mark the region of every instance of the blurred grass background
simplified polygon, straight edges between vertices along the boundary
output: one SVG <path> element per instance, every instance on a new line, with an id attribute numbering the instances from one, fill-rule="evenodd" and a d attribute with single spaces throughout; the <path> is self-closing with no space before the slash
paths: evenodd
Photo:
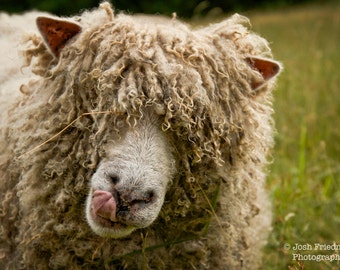
<path id="1" fill-rule="evenodd" d="M 272 196 L 274 217 L 272 233 L 265 251 L 263 269 L 340 269 L 340 261 L 301 261 L 293 260 L 293 249 L 284 249 L 284 245 L 325 243 L 326 244 L 340 243 L 340 64 L 340 1 L 304 1 L 294 0 L 252 1 L 248 0 L 240 1 L 201 1 L 193 0 L 185 2 L 175 0 L 164 2 L 142 0 L 138 2 L 130 1 L 112 1 L 117 9 L 148 13 L 161 13 L 170 14 L 174 11 L 195 23 L 207 23 L 221 19 L 231 13 L 236 11 L 247 16 L 251 19 L 254 31 L 259 33 L 270 41 L 275 58 L 283 63 L 285 68 L 279 79 L 275 96 L 276 144 L 273 155 L 274 159 L 268 179 L 268 188 Z M 77 12 L 82 9 L 97 5 L 98 1 L 94 0 L 71 1 L 61 0 L 21 0 L 15 5 L 16 0 L 1 0 L 0 10 L 15 11 L 27 10 L 33 7 L 63 15 Z M 340 250 L 336 251 L 318 251 L 298 251 L 302 254 L 340 254 Z"/>

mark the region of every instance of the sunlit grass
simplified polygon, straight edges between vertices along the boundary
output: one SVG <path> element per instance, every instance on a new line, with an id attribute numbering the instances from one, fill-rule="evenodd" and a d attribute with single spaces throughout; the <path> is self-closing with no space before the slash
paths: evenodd
<path id="1" fill-rule="evenodd" d="M 271 168 L 268 186 L 272 194 L 274 215 L 274 228 L 268 245 L 265 250 L 264 269 L 340 269 L 340 261 L 330 262 L 326 260 L 317 261 L 313 260 L 300 261 L 294 260 L 292 254 L 296 251 L 284 249 L 284 244 L 288 242 L 292 247 L 296 244 L 335 243 L 340 244 L 340 57 L 340 2 L 331 4 L 306 6 L 274 12 L 261 12 L 247 14 L 251 19 L 255 31 L 261 34 L 272 42 L 271 46 L 276 58 L 284 63 L 285 69 L 278 83 L 278 88 L 275 93 L 276 145 L 274 153 L 275 160 Z M 340 250 L 334 251 L 325 251 L 310 250 L 297 252 L 303 254 L 323 254 L 327 255 L 340 254 Z"/>

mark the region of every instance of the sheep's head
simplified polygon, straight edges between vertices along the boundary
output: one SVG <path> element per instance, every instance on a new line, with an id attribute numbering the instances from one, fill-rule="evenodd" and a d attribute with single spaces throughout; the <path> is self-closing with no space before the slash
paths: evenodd
<path id="1" fill-rule="evenodd" d="M 91 79 L 91 88 L 87 89 L 93 96 L 87 93 L 80 99 L 92 105 L 86 109 L 100 111 L 117 109 L 114 105 L 120 105 L 123 109 L 136 107 L 132 100 L 139 100 L 137 111 L 141 109 L 143 115 L 136 124 L 129 125 L 119 130 L 119 139 L 107 139 L 105 148 L 106 154 L 98 166 L 90 181 L 89 192 L 86 203 L 86 218 L 92 230 L 100 236 L 116 238 L 127 236 L 135 229 L 147 227 L 157 218 L 162 207 L 168 185 L 176 168 L 175 158 L 167 135 L 161 128 L 163 123 L 170 132 L 174 131 L 177 137 L 187 141 L 188 151 L 177 151 L 176 155 L 190 156 L 196 162 L 201 161 L 202 156 L 216 155 L 215 160 L 222 159 L 228 163 L 228 158 L 222 157 L 226 153 L 244 137 L 242 123 L 245 111 L 235 105 L 232 111 L 229 103 L 242 101 L 244 106 L 248 106 L 248 101 L 257 97 L 265 84 L 279 73 L 280 66 L 277 62 L 252 55 L 248 52 L 239 55 L 237 45 L 233 46 L 234 57 L 221 58 L 230 51 L 223 51 L 223 45 L 229 37 L 234 42 L 238 42 L 237 35 L 225 35 L 219 27 L 202 32 L 203 40 L 210 43 L 210 35 L 221 36 L 221 46 L 211 45 L 186 52 L 179 52 L 169 47 L 177 42 L 157 39 L 159 50 L 167 49 L 172 60 L 168 63 L 154 62 L 163 58 L 162 54 L 152 53 L 152 47 L 147 39 L 144 43 L 151 46 L 150 50 L 144 53 L 138 48 L 131 54 L 121 52 L 125 50 L 132 50 L 132 46 L 136 47 L 139 43 L 128 44 L 122 51 L 112 49 L 110 45 L 117 46 L 121 42 L 108 40 L 109 50 L 102 54 L 103 48 L 89 46 L 91 60 L 97 51 L 104 61 L 108 59 L 114 61 L 103 65 L 97 58 L 96 67 L 107 81 L 101 84 L 100 79 L 94 71 L 94 64 L 86 61 L 84 65 L 80 62 L 70 63 L 82 70 L 78 72 L 94 75 L 90 79 L 77 76 L 69 80 L 83 83 Z M 66 59 L 68 51 L 62 49 L 83 30 L 78 24 L 69 21 L 40 17 L 37 22 L 40 31 L 55 59 Z M 109 71 L 117 59 L 108 57 L 116 51 L 125 56 L 124 61 L 115 67 L 118 71 L 112 75 Z M 221 59 L 215 59 L 210 55 L 204 55 L 206 49 L 215 51 Z M 159 111 L 147 111 L 145 103 L 151 108 L 153 102 L 161 107 Z M 201 72 L 211 67 L 211 76 L 200 76 L 199 67 Z M 84 36 L 90 37 L 86 44 L 91 44 L 94 35 L 84 32 Z M 187 38 L 193 47 L 196 43 L 194 39 L 196 34 Z M 81 47 L 74 55 L 82 55 L 87 48 Z M 237 70 L 230 74 L 228 68 L 230 66 L 237 66 Z M 124 98 L 119 97 L 119 91 L 124 85 Z M 113 91 L 114 80 L 121 82 Z M 87 90 L 77 84 L 77 91 Z M 133 89 L 131 96 L 125 94 L 129 89 Z M 100 92 L 98 101 L 94 92 Z M 139 70 L 140 74 L 136 77 L 135 70 Z M 146 74 L 146 69 L 151 70 L 150 74 Z M 94 34 L 102 34 L 97 29 Z M 106 35 L 99 39 L 106 40 Z M 134 33 L 129 35 L 133 40 Z M 105 105 L 98 106 L 101 101 Z M 190 53 L 196 54 L 191 58 Z M 232 64 L 227 63 L 229 58 Z"/>

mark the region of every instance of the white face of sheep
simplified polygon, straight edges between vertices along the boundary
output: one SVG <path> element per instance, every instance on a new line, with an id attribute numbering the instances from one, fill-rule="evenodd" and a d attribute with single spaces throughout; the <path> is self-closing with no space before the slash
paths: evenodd
<path id="1" fill-rule="evenodd" d="M 127 130 L 122 139 L 112 145 L 107 147 L 107 156 L 99 165 L 91 180 L 90 187 L 90 191 L 87 198 L 86 207 L 86 216 L 88 223 L 94 232 L 103 237 L 119 238 L 129 235 L 133 230 L 149 226 L 157 217 L 163 204 L 167 186 L 171 178 L 172 170 L 174 166 L 174 159 L 171 153 L 171 149 L 163 131 L 150 120 L 147 118 L 135 127 Z"/>

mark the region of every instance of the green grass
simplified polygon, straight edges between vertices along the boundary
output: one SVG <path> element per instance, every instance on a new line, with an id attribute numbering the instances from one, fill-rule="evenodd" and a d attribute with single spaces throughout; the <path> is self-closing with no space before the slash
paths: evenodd
<path id="1" fill-rule="evenodd" d="M 340 269 L 340 260 L 331 262 L 324 260 L 318 262 L 314 260 L 297 261 L 293 259 L 293 249 L 284 249 L 284 244 L 309 244 L 313 246 L 317 243 L 333 244 L 334 242 L 340 245 L 340 14 L 340 3 L 333 3 L 303 6 L 274 12 L 253 12 L 246 15 L 251 19 L 254 31 L 259 33 L 272 42 L 271 46 L 276 59 L 282 61 L 285 68 L 279 80 L 277 89 L 275 93 L 276 146 L 274 150 L 275 159 L 271 167 L 271 172 L 269 176 L 268 187 L 272 195 L 274 216 L 273 230 L 268 245 L 265 250 L 264 269 Z M 328 251 L 306 250 L 297 253 L 308 255 L 324 254 L 329 255 L 336 254 L 340 257 L 340 250 L 334 251 Z"/>

